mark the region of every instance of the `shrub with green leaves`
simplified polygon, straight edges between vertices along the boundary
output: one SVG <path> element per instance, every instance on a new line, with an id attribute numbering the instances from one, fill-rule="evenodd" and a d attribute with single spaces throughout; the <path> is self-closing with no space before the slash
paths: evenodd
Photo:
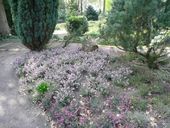
<path id="1" fill-rule="evenodd" d="M 49 87 L 48 83 L 44 82 L 40 83 L 36 88 L 36 89 L 39 94 L 43 94 L 47 92 Z"/>
<path id="2" fill-rule="evenodd" d="M 70 16 L 67 20 L 66 24 L 67 30 L 71 35 L 80 36 L 84 34 L 84 33 L 88 31 L 88 23 L 86 17 L 82 16 Z"/>
<path id="3" fill-rule="evenodd" d="M 93 20 L 94 21 L 98 20 L 98 15 L 97 11 L 92 7 L 94 6 L 89 5 L 87 9 L 85 14 L 88 20 Z"/>
<path id="4" fill-rule="evenodd" d="M 117 1 L 113 2 L 112 9 L 107 19 L 106 25 L 104 28 L 104 34 L 114 44 L 123 50 L 136 53 L 144 57 L 145 61 L 148 64 L 149 68 L 158 68 L 160 63 L 160 62 L 165 59 L 161 59 L 166 55 L 166 51 L 165 49 L 166 45 L 165 41 L 167 37 L 167 31 L 170 27 L 170 8 L 168 8 L 169 5 L 168 1 L 154 0 L 115 0 Z"/>
<path id="5" fill-rule="evenodd" d="M 18 35 L 22 41 L 22 42 L 28 49 L 39 51 L 43 49 L 48 42 L 52 35 L 56 25 L 57 19 L 58 0 L 10 0 L 11 8 L 12 8 L 12 12 L 15 24 L 15 27 Z"/>

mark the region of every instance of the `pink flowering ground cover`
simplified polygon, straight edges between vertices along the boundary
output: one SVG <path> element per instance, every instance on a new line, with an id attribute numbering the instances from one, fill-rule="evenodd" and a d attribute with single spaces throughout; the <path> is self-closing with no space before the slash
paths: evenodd
<path id="1" fill-rule="evenodd" d="M 145 128 L 149 127 L 149 120 L 145 113 L 140 114 L 131 112 L 132 107 L 130 98 L 132 94 L 133 90 L 125 90 L 115 85 L 118 84 L 122 84 L 129 87 L 128 75 L 132 74 L 131 68 L 121 64 L 116 66 L 112 66 L 114 63 L 114 57 L 108 55 L 102 51 L 98 50 L 91 52 L 85 52 L 78 48 L 71 48 L 67 47 L 65 48 L 55 48 L 46 50 L 38 53 L 36 52 L 31 52 L 20 58 L 18 58 L 14 64 L 14 67 L 18 76 L 20 79 L 21 91 L 31 96 L 35 104 L 36 104 L 45 112 L 49 119 L 52 123 L 52 127 L 57 128 L 135 128 L 139 127 L 141 128 Z M 45 86 L 40 90 L 36 89 L 42 85 L 42 82 Z M 135 118 L 142 117 L 142 123 Z"/>

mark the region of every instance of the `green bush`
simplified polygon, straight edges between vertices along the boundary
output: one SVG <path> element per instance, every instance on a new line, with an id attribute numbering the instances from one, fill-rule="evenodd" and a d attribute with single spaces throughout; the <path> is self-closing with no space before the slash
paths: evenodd
<path id="1" fill-rule="evenodd" d="M 12 8 L 12 12 L 15 24 L 15 27 L 18 35 L 22 41 L 22 42 L 28 49 L 39 51 L 43 49 L 48 42 L 52 35 L 56 25 L 57 19 L 58 0 L 10 0 L 11 8 Z"/>
<path id="2" fill-rule="evenodd" d="M 168 1 L 152 0 L 119 0 L 115 0 L 115 1 L 112 6 L 112 9 L 107 19 L 106 25 L 104 28 L 104 33 L 101 34 L 104 35 L 114 44 L 123 50 L 136 53 L 144 57 L 145 61 L 148 65 L 149 68 L 158 68 L 161 60 L 164 60 L 159 58 L 162 57 L 167 54 L 166 53 L 165 47 L 166 47 L 165 39 L 167 38 L 167 31 L 165 30 L 169 29 L 170 25 L 170 19 L 164 17 L 170 17 L 170 10 L 166 8 L 168 5 Z"/>
<path id="3" fill-rule="evenodd" d="M 86 17 L 82 16 L 71 16 L 67 19 L 66 26 L 67 30 L 71 35 L 80 36 L 84 34 L 84 33 L 88 31 L 88 23 Z"/>
<path id="4" fill-rule="evenodd" d="M 94 21 L 98 20 L 98 14 L 96 10 L 91 6 L 88 6 L 87 11 L 86 9 L 86 14 L 85 14 L 88 20 L 93 20 Z"/>
<path id="5" fill-rule="evenodd" d="M 36 88 L 36 89 L 39 94 L 43 94 L 48 91 L 49 86 L 48 83 L 43 82 L 39 84 Z"/>

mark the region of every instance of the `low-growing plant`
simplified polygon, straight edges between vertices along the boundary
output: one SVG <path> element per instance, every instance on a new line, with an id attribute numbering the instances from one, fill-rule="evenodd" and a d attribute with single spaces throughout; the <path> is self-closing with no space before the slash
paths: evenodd
<path id="1" fill-rule="evenodd" d="M 45 82 L 40 83 L 36 88 L 36 90 L 39 94 L 43 94 L 47 92 L 49 87 L 49 84 Z"/>
<path id="2" fill-rule="evenodd" d="M 156 84 L 156 83 L 150 86 L 150 88 L 151 94 L 156 95 L 160 95 L 164 94 L 166 90 L 165 91 L 165 87 L 162 83 L 162 85 L 159 83 Z"/>
<path id="3" fill-rule="evenodd" d="M 71 97 L 67 96 L 65 97 L 64 98 L 64 99 L 58 103 L 62 106 L 63 107 L 64 107 L 69 105 L 72 99 Z"/>
<path id="4" fill-rule="evenodd" d="M 148 84 L 138 84 L 138 89 L 141 96 L 144 97 L 148 96 L 150 93 L 150 88 Z"/>
<path id="5" fill-rule="evenodd" d="M 135 98 L 134 96 L 131 100 L 132 108 L 133 110 L 138 111 L 144 111 L 145 112 L 147 110 L 148 104 L 147 100 L 143 99 L 139 97 Z"/>
<path id="6" fill-rule="evenodd" d="M 117 65 L 117 67 L 112 67 L 111 63 L 107 54 L 101 51 L 97 50 L 93 52 L 88 53 L 78 49 L 79 48 L 73 49 L 69 47 L 64 48 L 66 49 L 60 48 L 51 49 L 40 52 L 31 52 L 24 57 L 22 57 L 20 61 L 17 61 L 17 71 L 22 68 L 21 72 L 25 74 L 25 76 L 21 78 L 21 82 L 26 82 L 28 88 L 28 84 L 31 85 L 40 81 L 50 82 L 50 87 L 44 89 L 44 87 L 39 87 L 40 93 L 35 99 L 39 104 L 38 104 L 58 127 L 71 127 L 78 128 L 85 127 L 83 128 L 98 127 L 102 128 L 109 127 L 117 128 L 117 125 L 122 124 L 122 126 L 127 126 L 126 118 L 125 113 L 130 110 L 130 100 L 128 96 L 124 94 L 123 89 L 113 86 L 112 82 L 118 80 L 124 81 L 131 72 L 132 74 L 131 68 L 124 65 Z M 51 86 L 54 87 L 54 89 L 51 89 Z"/>
<path id="7" fill-rule="evenodd" d="M 105 97 L 109 96 L 110 92 L 109 88 L 101 87 L 100 86 L 99 90 L 102 96 Z"/>
<path id="8" fill-rule="evenodd" d="M 121 88 L 125 87 L 125 85 L 123 81 L 117 80 L 115 82 L 114 80 L 114 85 L 119 87 L 123 87 Z"/>
<path id="9" fill-rule="evenodd" d="M 156 109 L 157 113 L 159 113 L 159 116 L 163 117 L 161 118 L 166 118 L 170 117 L 170 108 L 169 110 L 170 104 L 166 104 L 162 103 L 161 99 L 155 97 L 155 98 L 152 99 L 153 108 Z"/>
<path id="10" fill-rule="evenodd" d="M 50 109 L 52 105 L 51 104 L 51 99 L 49 98 L 45 98 L 43 99 L 42 97 L 42 102 L 41 100 L 43 108 L 45 111 Z"/>
<path id="11" fill-rule="evenodd" d="M 129 122 L 133 122 L 131 123 L 135 124 L 135 128 L 146 128 L 150 127 L 149 122 L 150 121 L 148 116 L 144 113 L 143 112 L 139 112 L 135 111 L 137 112 L 129 112 L 128 115 Z"/>
<path id="12" fill-rule="evenodd" d="M 101 112 L 102 110 L 101 104 L 101 100 L 100 97 L 91 97 L 90 102 L 90 107 L 92 111 L 97 112 Z"/>
<path id="13" fill-rule="evenodd" d="M 89 89 L 85 88 L 80 90 L 80 95 L 82 95 L 84 97 L 92 97 L 93 95 L 93 94 Z"/>

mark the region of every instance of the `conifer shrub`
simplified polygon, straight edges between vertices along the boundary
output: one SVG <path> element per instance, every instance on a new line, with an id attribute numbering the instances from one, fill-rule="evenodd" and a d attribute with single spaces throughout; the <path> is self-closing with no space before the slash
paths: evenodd
<path id="1" fill-rule="evenodd" d="M 94 21 L 98 20 L 98 14 L 96 10 L 90 5 L 89 5 L 86 11 L 86 14 L 85 14 L 88 20 L 93 20 Z"/>
<path id="2" fill-rule="evenodd" d="M 28 48 L 32 50 L 39 51 L 43 49 L 45 47 L 52 35 L 56 25 L 57 19 L 58 0 L 10 0 L 11 8 L 12 8 L 12 12 L 15 24 L 15 27 L 18 35 L 22 41 L 23 44 Z"/>
<path id="3" fill-rule="evenodd" d="M 115 0 L 117 1 L 113 2 L 112 9 L 107 19 L 106 26 L 104 27 L 102 35 L 105 35 L 107 39 L 113 43 L 113 44 L 126 51 L 133 52 L 138 54 L 143 57 L 145 62 L 147 63 L 150 68 L 159 68 L 159 65 L 164 58 L 167 54 L 166 49 L 167 44 L 165 40 L 166 40 L 167 36 L 167 30 L 170 29 L 170 10 L 169 6 L 168 1 L 154 0 Z"/>
<path id="4" fill-rule="evenodd" d="M 82 16 L 71 16 L 67 19 L 66 26 L 67 30 L 71 35 L 80 36 L 84 34 L 84 33 L 88 31 L 88 23 L 86 17 Z"/>

